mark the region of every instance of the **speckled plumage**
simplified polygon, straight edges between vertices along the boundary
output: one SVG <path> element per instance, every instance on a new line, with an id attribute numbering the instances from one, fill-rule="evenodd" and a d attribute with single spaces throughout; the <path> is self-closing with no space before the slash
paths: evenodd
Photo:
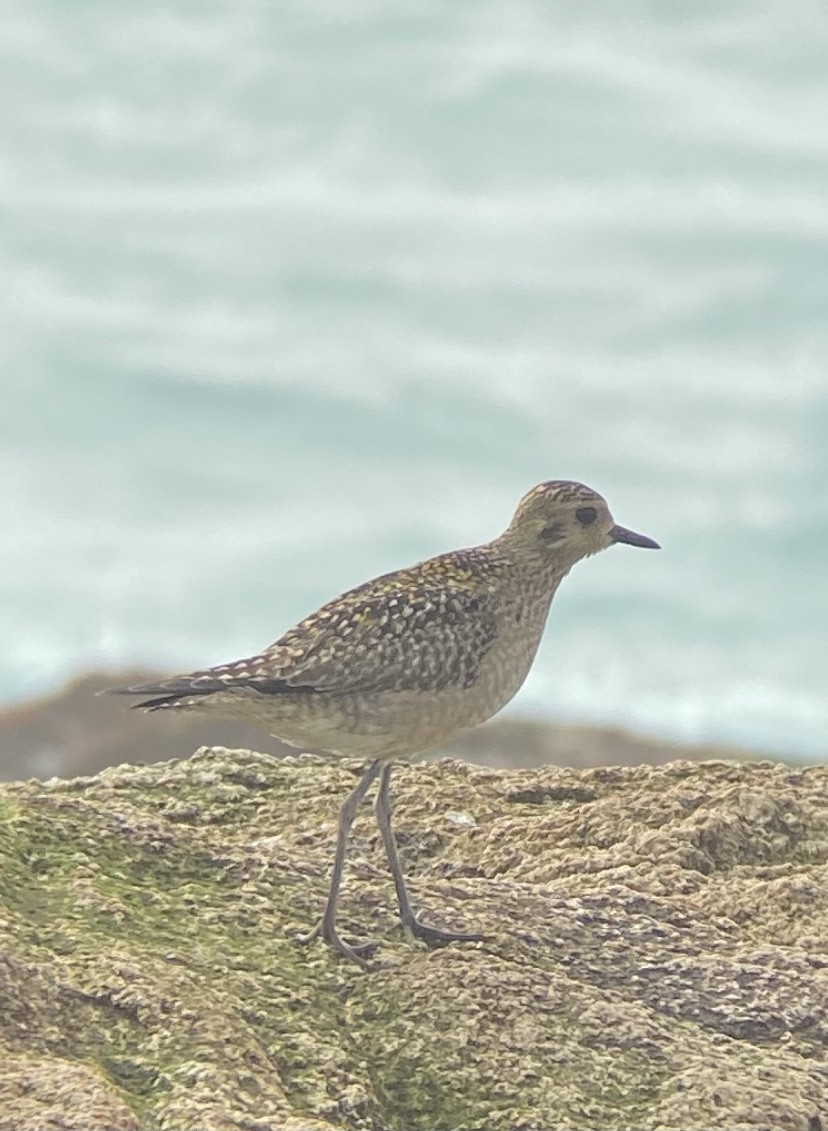
<path id="1" fill-rule="evenodd" d="M 161 689 L 179 694 L 221 691 L 229 686 L 250 688 L 262 694 L 279 695 L 302 690 L 320 694 L 366 694 L 407 690 L 435 691 L 448 686 L 472 687 L 480 660 L 497 636 L 490 596 L 504 565 L 497 555 L 483 549 L 455 552 L 377 578 L 342 594 L 296 625 L 260 654 L 159 685 Z M 153 706 L 179 706 L 174 695 Z"/>
<path id="2" fill-rule="evenodd" d="M 156 697 L 141 705 L 148 710 L 206 710 L 263 725 L 288 742 L 336 751 L 399 758 L 431 747 L 455 731 L 482 721 L 518 689 L 518 668 L 527 669 L 537 644 L 551 593 L 527 577 L 528 587 L 516 587 L 516 565 L 494 545 L 444 555 L 361 585 L 322 607 L 258 655 L 144 688 Z"/>
<path id="3" fill-rule="evenodd" d="M 148 711 L 204 711 L 258 725 L 292 744 L 373 759 L 364 782 L 365 790 L 380 765 L 437 747 L 459 732 L 479 724 L 501 709 L 520 688 L 532 664 L 556 588 L 575 562 L 618 541 L 655 548 L 653 541 L 615 525 L 603 498 L 591 489 L 573 481 L 552 481 L 538 485 L 523 498 L 507 530 L 492 542 L 442 555 L 366 582 L 323 606 L 255 656 L 156 683 L 116 690 L 120 693 L 149 696 L 137 706 Z M 401 914 L 409 929 L 422 936 L 426 929 L 412 919 L 391 833 L 387 794 L 389 764 L 379 787 L 386 808 L 380 823 L 400 896 Z M 336 936 L 333 913 L 345 847 L 340 843 L 323 934 L 348 958 L 357 955 Z M 348 804 L 364 795 L 363 783 L 345 805 L 340 823 L 340 842 L 353 817 Z"/>

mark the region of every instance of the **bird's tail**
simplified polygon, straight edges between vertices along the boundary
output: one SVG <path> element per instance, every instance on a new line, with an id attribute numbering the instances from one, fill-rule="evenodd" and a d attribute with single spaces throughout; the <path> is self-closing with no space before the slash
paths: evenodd
<path id="1" fill-rule="evenodd" d="M 176 678 L 171 680 L 120 687 L 106 688 L 99 691 L 98 695 L 142 696 L 142 701 L 130 704 L 130 708 L 150 712 L 160 710 L 198 708 L 206 697 L 217 691 L 226 690 L 226 685 L 217 680 L 207 680 Z"/>

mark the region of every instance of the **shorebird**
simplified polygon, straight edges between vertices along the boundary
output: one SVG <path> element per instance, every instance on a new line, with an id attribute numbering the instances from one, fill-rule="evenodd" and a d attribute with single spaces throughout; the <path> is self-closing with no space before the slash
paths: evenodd
<path id="1" fill-rule="evenodd" d="M 328 602 L 257 655 L 161 681 L 112 690 L 116 693 L 149 697 L 135 706 L 144 711 L 200 711 L 253 724 L 296 746 L 367 758 L 366 769 L 341 808 L 329 894 L 321 920 L 302 942 L 322 938 L 343 957 L 364 964 L 377 943 L 346 943 L 337 932 L 337 905 L 351 824 L 373 781 L 380 776 L 374 810 L 395 886 L 401 921 L 406 935 L 432 945 L 481 939 L 480 935 L 430 927 L 413 911 L 392 828 L 389 788 L 393 763 L 441 746 L 457 734 L 486 721 L 511 700 L 525 680 L 539 646 L 550 605 L 559 584 L 576 562 L 618 543 L 658 550 L 656 541 L 616 524 L 603 497 L 589 487 L 573 481 L 548 481 L 533 488 L 521 500 L 507 530 L 490 542 L 441 555 L 366 582 Z"/>

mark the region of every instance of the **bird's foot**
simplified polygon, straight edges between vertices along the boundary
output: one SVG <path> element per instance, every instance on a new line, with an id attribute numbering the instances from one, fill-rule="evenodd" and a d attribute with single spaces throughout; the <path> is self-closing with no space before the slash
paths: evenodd
<path id="1" fill-rule="evenodd" d="M 424 942 L 429 947 L 438 947 L 454 942 L 467 942 L 482 941 L 484 936 L 479 933 L 455 932 L 432 927 L 422 922 L 422 911 L 402 919 L 403 931 L 410 940 L 418 939 Z"/>
<path id="2" fill-rule="evenodd" d="M 348 944 L 338 934 L 335 923 L 323 916 L 311 932 L 307 934 L 297 936 L 297 941 L 306 945 L 318 939 L 324 940 L 334 951 L 347 960 L 352 961 L 364 967 L 368 967 L 368 960 L 373 956 L 379 944 L 371 941 Z"/>

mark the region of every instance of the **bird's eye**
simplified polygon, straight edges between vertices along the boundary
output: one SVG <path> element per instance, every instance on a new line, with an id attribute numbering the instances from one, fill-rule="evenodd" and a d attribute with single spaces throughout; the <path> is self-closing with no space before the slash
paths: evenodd
<path id="1" fill-rule="evenodd" d="M 584 526 L 588 526 L 595 522 L 597 516 L 597 512 L 595 508 L 591 506 L 579 508 L 576 512 L 576 518 L 579 523 Z"/>

